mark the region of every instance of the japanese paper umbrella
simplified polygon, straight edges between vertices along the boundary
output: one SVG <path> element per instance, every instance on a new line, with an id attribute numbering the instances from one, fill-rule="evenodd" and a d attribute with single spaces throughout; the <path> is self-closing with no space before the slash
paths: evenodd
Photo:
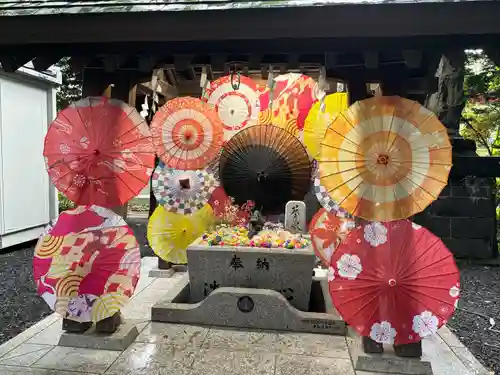
<path id="1" fill-rule="evenodd" d="M 459 273 L 452 254 L 438 238 L 426 229 L 406 220 L 400 220 L 386 223 L 376 222 L 365 223 L 349 233 L 346 239 L 332 255 L 329 271 L 329 289 L 334 305 L 347 323 L 363 336 L 367 336 L 380 343 L 399 345 L 418 342 L 423 338 L 433 334 L 451 317 L 458 302 L 459 290 Z"/>
<path id="2" fill-rule="evenodd" d="M 324 208 L 321 208 L 313 217 L 309 225 L 309 234 L 310 232 L 312 246 L 315 253 L 320 259 L 324 266 L 329 267 L 332 254 L 346 237 L 350 230 L 352 230 L 355 226 L 355 222 L 353 218 L 341 209 L 334 211 L 328 211 Z"/>
<path id="3" fill-rule="evenodd" d="M 154 143 L 158 157 L 170 168 L 186 170 L 202 169 L 217 157 L 223 142 L 223 126 L 215 110 L 208 104 L 196 98 L 188 97 L 171 99 L 155 113 L 151 125 Z"/>
<path id="4" fill-rule="evenodd" d="M 215 218 L 221 219 L 225 222 L 229 222 L 235 226 L 243 226 L 248 224 L 251 214 L 252 205 L 247 202 L 241 206 L 235 205 L 232 199 L 228 197 L 224 190 L 220 185 L 213 192 L 208 202 L 208 204 L 212 207 Z"/>
<path id="5" fill-rule="evenodd" d="M 206 90 L 206 101 L 214 107 L 222 123 L 224 130 L 224 139 L 228 140 L 240 130 L 246 126 L 256 125 L 259 111 L 259 96 L 257 83 L 250 78 L 239 74 L 234 74 L 222 77 L 210 83 Z"/>
<path id="6" fill-rule="evenodd" d="M 396 96 L 390 97 L 376 97 L 357 102 L 339 115 L 328 128 L 322 141 L 320 155 L 318 159 L 321 182 L 331 197 L 350 213 L 368 220 L 386 221 L 407 218 L 423 210 L 438 197 L 442 189 L 446 186 L 451 166 L 452 149 L 446 129 L 434 114 L 416 102 Z"/>
<path id="7" fill-rule="evenodd" d="M 38 292 L 51 308 L 67 319 L 79 322 L 97 322 L 113 315 L 122 309 L 133 294 L 139 278 L 141 260 L 139 246 L 132 230 L 128 227 L 123 219 L 108 209 L 96 206 L 78 206 L 75 210 L 62 212 L 54 226 L 50 228 L 47 234 L 41 237 L 36 246 L 33 264 L 34 277 Z"/>
<path id="8" fill-rule="evenodd" d="M 145 121 L 135 109 L 118 100 L 101 97 L 89 97 L 74 103 L 59 113 L 57 117 L 50 125 L 45 140 L 43 153 L 48 173 L 57 189 L 77 204 L 94 204 L 105 207 L 115 207 L 123 204 L 137 195 L 147 185 L 154 166 L 154 152 L 150 130 Z"/>
<path id="9" fill-rule="evenodd" d="M 259 124 L 274 125 L 284 128 L 291 133 L 296 136 L 304 129 L 305 121 L 309 111 L 315 102 L 322 98 L 326 94 L 319 87 L 318 83 L 312 78 L 303 74 L 291 73 L 278 76 L 274 79 L 275 83 L 273 88 L 267 87 L 260 95 L 260 103 Z"/>
<path id="10" fill-rule="evenodd" d="M 204 207 L 218 183 L 213 174 L 208 170 L 190 170 L 188 171 L 169 168 L 160 162 L 154 172 L 152 179 L 152 186 L 153 192 L 159 204 L 163 205 L 168 211 L 180 214 L 190 214 Z"/>
<path id="11" fill-rule="evenodd" d="M 211 207 L 207 204 L 201 209 L 190 215 L 181 215 L 167 211 L 163 206 L 158 206 L 150 217 L 147 232 L 147 238 L 149 243 L 155 254 L 163 260 L 169 262 L 176 264 L 187 264 L 187 259 L 186 248 L 202 234 L 213 223 L 213 212 Z"/>
<path id="12" fill-rule="evenodd" d="M 282 213 L 288 200 L 302 200 L 310 188 L 311 170 L 311 164 L 307 152 L 301 142 L 290 133 L 280 127 L 265 125 L 259 125 L 243 129 L 227 142 L 220 158 L 219 167 L 219 176 L 223 187 L 226 193 L 235 199 L 235 203 L 240 205 L 250 201 L 255 202 L 256 208 L 261 209 L 266 213 Z"/>

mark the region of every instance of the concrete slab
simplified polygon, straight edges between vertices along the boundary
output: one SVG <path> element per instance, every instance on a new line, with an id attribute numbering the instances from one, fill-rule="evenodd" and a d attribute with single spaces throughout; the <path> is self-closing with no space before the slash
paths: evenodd
<path id="1" fill-rule="evenodd" d="M 433 375 L 431 362 L 423 360 L 397 357 L 391 347 L 384 346 L 384 354 L 368 354 L 363 351 L 362 345 L 360 337 L 351 332 L 351 336 L 347 339 L 350 354 L 354 364 L 355 371 L 361 371 L 374 373 L 393 374 L 416 375 Z"/>
<path id="2" fill-rule="evenodd" d="M 176 272 L 174 268 L 166 269 L 162 269 L 156 268 L 149 271 L 149 277 L 154 278 L 171 278 L 175 273 Z"/>
<path id="3" fill-rule="evenodd" d="M 93 328 L 90 330 L 82 334 L 63 332 L 60 337 L 59 346 L 79 348 L 106 350 L 123 351 L 136 339 L 139 334 L 139 332 L 135 324 L 131 322 L 126 322 L 121 324 L 117 331 L 111 334 L 96 333 Z"/>
<path id="4" fill-rule="evenodd" d="M 163 300 L 153 306 L 151 320 L 161 322 L 223 326 L 232 327 L 319 333 L 345 335 L 347 326 L 335 316 L 327 313 L 317 313 L 300 311 L 293 307 L 283 295 L 273 290 L 242 288 L 220 288 L 214 291 L 203 301 L 196 303 L 186 303 L 189 299 L 190 286 L 187 274 L 178 284 L 167 293 Z"/>

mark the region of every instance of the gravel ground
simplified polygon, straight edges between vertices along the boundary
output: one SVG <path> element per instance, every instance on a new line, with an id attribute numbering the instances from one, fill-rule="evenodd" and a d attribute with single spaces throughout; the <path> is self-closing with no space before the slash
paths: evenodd
<path id="1" fill-rule="evenodd" d="M 461 299 L 459 303 L 459 309 L 448 324 L 450 329 L 454 332 L 468 349 L 481 361 L 483 365 L 492 370 L 496 374 L 500 374 L 500 267 L 460 264 L 461 274 Z M 491 327 L 489 318 L 493 318 L 497 326 Z"/>
<path id="2" fill-rule="evenodd" d="M 32 271 L 33 247 L 18 249 L 6 254 L 0 254 L 0 307 L 0 344 L 15 336 L 51 313 L 51 311 L 47 304 L 36 294 L 36 290 L 32 275 Z"/>

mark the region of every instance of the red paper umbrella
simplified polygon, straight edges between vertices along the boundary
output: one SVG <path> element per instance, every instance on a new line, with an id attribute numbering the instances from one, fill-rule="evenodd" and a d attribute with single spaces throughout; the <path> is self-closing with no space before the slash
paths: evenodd
<path id="1" fill-rule="evenodd" d="M 259 96 L 257 83 L 248 77 L 237 74 L 227 75 L 212 82 L 206 90 L 207 99 L 205 99 L 209 104 L 213 105 L 221 121 L 224 128 L 224 140 L 230 139 L 233 135 L 246 126 L 256 125 L 259 111 Z"/>
<path id="2" fill-rule="evenodd" d="M 154 166 L 154 152 L 150 130 L 145 121 L 135 109 L 118 100 L 101 97 L 88 97 L 77 102 L 64 109 L 51 124 L 45 139 L 44 154 L 48 172 L 55 186 L 72 201 L 80 205 L 94 204 L 105 207 L 113 207 L 121 205 L 137 195 L 147 185 Z"/>
<path id="3" fill-rule="evenodd" d="M 329 271 L 329 289 L 334 305 L 347 323 L 363 336 L 367 336 L 380 343 L 399 345 L 418 342 L 424 337 L 434 334 L 452 315 L 458 301 L 459 291 L 459 273 L 452 254 L 439 239 L 426 229 L 406 220 L 385 223 L 371 222 L 355 228 L 334 253 L 331 259 Z"/>
<path id="4" fill-rule="evenodd" d="M 252 202 L 248 202 L 240 207 L 234 203 L 232 199 L 228 196 L 222 187 L 217 187 L 212 194 L 208 202 L 212 209 L 216 218 L 232 225 L 247 225 L 251 214 Z"/>
<path id="5" fill-rule="evenodd" d="M 202 169 L 218 156 L 223 140 L 223 129 L 222 124 L 215 111 L 209 104 L 202 102 L 200 99 L 189 97 L 171 99 L 155 113 L 151 125 L 153 139 L 157 154 L 167 167 L 185 170 Z"/>

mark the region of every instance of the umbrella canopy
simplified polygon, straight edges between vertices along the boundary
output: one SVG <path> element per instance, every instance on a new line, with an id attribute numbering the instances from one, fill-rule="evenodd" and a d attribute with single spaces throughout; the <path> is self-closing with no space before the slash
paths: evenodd
<path id="1" fill-rule="evenodd" d="M 327 95 L 320 101 L 315 102 L 311 108 L 306 118 L 303 131 L 304 135 L 304 143 L 310 155 L 315 158 L 319 155 L 322 140 L 328 127 L 337 116 L 343 111 L 348 108 L 348 97 L 347 93 L 338 92 L 333 94 Z"/>
<path id="2" fill-rule="evenodd" d="M 196 98 L 188 97 L 171 99 L 155 113 L 151 125 L 154 143 L 158 156 L 168 167 L 178 169 L 187 170 L 202 169 L 218 155 L 223 142 L 223 126 L 215 110 L 208 104 Z"/>
<path id="3" fill-rule="evenodd" d="M 322 144 L 319 160 L 321 183 L 327 190 L 330 196 L 353 215 L 369 220 L 389 221 L 409 217 L 423 210 L 438 197 L 442 189 L 446 186 L 451 166 L 452 149 L 446 129 L 434 114 L 419 104 L 410 100 L 396 97 L 376 97 L 355 103 L 334 120 L 327 130 Z"/>
<path id="4" fill-rule="evenodd" d="M 74 103 L 59 113 L 57 117 L 50 125 L 46 136 L 43 154 L 50 177 L 56 188 L 74 202 L 83 205 L 94 204 L 105 207 L 115 207 L 123 204 L 138 194 L 147 185 L 154 166 L 154 152 L 150 130 L 145 121 L 135 109 L 118 100 L 101 97 L 89 97 Z"/>
<path id="5" fill-rule="evenodd" d="M 349 233 L 346 239 L 332 255 L 329 271 L 329 288 L 333 303 L 345 321 L 361 335 L 371 337 L 375 342 L 398 345 L 418 342 L 423 338 L 433 334 L 451 317 L 458 301 L 460 276 L 452 254 L 439 239 L 426 229 L 406 220 L 385 223 L 377 222 L 365 223 Z"/>
<path id="6" fill-rule="evenodd" d="M 259 124 L 280 126 L 297 137 L 303 130 L 306 118 L 310 109 L 316 101 L 322 98 L 326 94 L 319 87 L 316 81 L 312 78 L 303 74 L 291 73 L 276 76 L 273 88 L 268 87 L 260 93 L 260 103 Z"/>
<path id="7" fill-rule="evenodd" d="M 208 204 L 201 209 L 190 215 L 181 215 L 167 211 L 163 206 L 158 206 L 150 217 L 147 232 L 147 238 L 150 245 L 156 255 L 165 261 L 177 264 L 187 264 L 187 258 L 186 250 L 188 246 L 204 233 L 213 221 L 213 211 Z"/>
<path id="8" fill-rule="evenodd" d="M 219 175 L 224 189 L 227 194 L 235 199 L 235 203 L 241 205 L 249 201 L 255 202 L 257 209 L 261 209 L 267 213 L 282 213 L 286 203 L 290 200 L 302 200 L 310 188 L 311 164 L 307 152 L 301 142 L 289 132 L 274 126 L 259 125 L 244 129 L 227 142 L 221 155 Z"/>
<path id="9" fill-rule="evenodd" d="M 219 186 L 213 192 L 208 202 L 211 207 L 212 207 L 215 217 L 234 226 L 245 226 L 248 224 L 251 214 L 251 210 L 253 206 L 253 203 L 247 202 L 241 206 L 235 205 L 233 201 L 226 193 L 223 188 Z"/>
<path id="10" fill-rule="evenodd" d="M 309 226 L 309 231 L 314 252 L 320 259 L 324 266 L 329 267 L 332 254 L 346 237 L 350 230 L 354 228 L 356 224 L 353 218 L 341 209 L 337 211 L 328 211 L 322 207 L 313 217 Z"/>
<path id="11" fill-rule="evenodd" d="M 108 209 L 96 206 L 80 206 L 73 210 L 63 212 L 55 224 L 37 243 L 33 263 L 34 277 L 38 292 L 51 308 L 67 319 L 82 322 L 97 322 L 113 315 L 122 309 L 132 295 L 138 282 L 141 262 L 139 245 L 132 231 L 126 224 L 123 219 Z"/>
<path id="12" fill-rule="evenodd" d="M 214 107 L 222 123 L 224 130 L 224 139 L 228 140 L 241 129 L 247 126 L 257 125 L 259 107 L 259 96 L 257 83 L 250 78 L 239 74 L 233 74 L 222 77 L 210 83 L 206 90 L 206 101 Z"/>
<path id="13" fill-rule="evenodd" d="M 159 204 L 163 205 L 168 211 L 180 214 L 190 214 L 204 207 L 208 201 L 214 189 L 218 186 L 218 182 L 213 175 L 207 170 L 197 170 L 191 171 L 178 170 L 166 167 L 165 164 L 160 162 L 154 172 L 152 179 L 152 186 L 153 192 Z"/>

